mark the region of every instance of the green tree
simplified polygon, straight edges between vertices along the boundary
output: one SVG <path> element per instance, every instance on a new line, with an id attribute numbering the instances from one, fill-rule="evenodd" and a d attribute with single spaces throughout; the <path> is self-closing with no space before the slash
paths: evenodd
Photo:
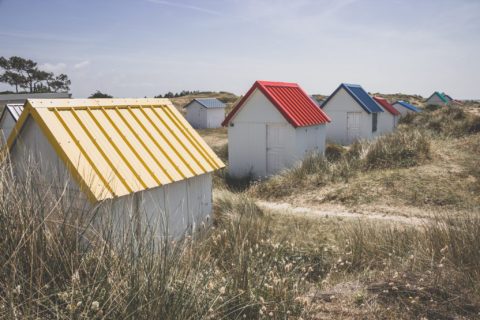
<path id="1" fill-rule="evenodd" d="M 61 91 L 68 92 L 70 88 L 71 81 L 69 80 L 68 76 L 64 74 L 60 74 L 60 75 L 54 77 L 53 74 L 49 74 L 49 76 L 47 82 L 49 87 L 53 92 L 57 92 Z"/>
<path id="2" fill-rule="evenodd" d="M 61 90 L 67 91 L 70 89 L 71 81 L 69 80 L 67 75 L 63 74 L 56 76 L 52 73 L 41 70 L 37 67 L 37 63 L 32 60 L 23 58 L 16 56 L 9 57 L 11 58 L 0 57 L 0 68 L 5 71 L 0 75 L 0 82 L 6 83 L 15 87 L 17 94 L 19 88 L 27 89 L 31 92 L 57 92 Z"/>
<path id="3" fill-rule="evenodd" d="M 15 90 L 17 94 L 19 86 L 22 87 L 26 84 L 26 79 L 21 75 L 11 71 L 6 71 L 1 75 L 0 76 L 0 82 L 6 83 L 12 86 L 15 86 Z"/>
<path id="4" fill-rule="evenodd" d="M 88 97 L 89 98 L 112 98 L 114 97 L 108 94 L 100 92 L 102 91 L 97 90 L 97 91 Z"/>
<path id="5" fill-rule="evenodd" d="M 15 86 L 16 91 L 18 94 L 18 88 L 26 85 L 27 81 L 26 77 L 19 71 L 22 66 L 21 62 L 17 58 L 19 57 L 12 57 L 8 59 L 4 57 L 0 57 L 0 68 L 6 71 L 0 75 L 0 82 L 6 83 L 10 85 Z"/>

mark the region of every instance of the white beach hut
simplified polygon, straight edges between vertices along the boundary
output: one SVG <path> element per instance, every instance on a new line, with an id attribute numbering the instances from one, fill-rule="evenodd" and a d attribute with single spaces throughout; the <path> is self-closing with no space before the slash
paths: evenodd
<path id="1" fill-rule="evenodd" d="M 444 106 L 450 105 L 452 103 L 453 99 L 449 96 L 442 92 L 435 91 L 425 102 L 425 105 Z"/>
<path id="2" fill-rule="evenodd" d="M 322 110 L 331 118 L 332 122 L 327 127 L 327 140 L 336 143 L 347 145 L 362 139 L 370 139 L 378 135 L 379 120 L 379 114 L 383 112 L 382 108 L 377 104 L 361 86 L 353 84 L 341 84 L 329 97 L 322 105 Z"/>
<path id="3" fill-rule="evenodd" d="M 378 126 L 378 134 L 385 134 L 393 131 L 397 127 L 400 116 L 400 112 L 396 109 L 385 99 L 380 97 L 374 96 L 373 98 L 377 104 L 385 111 L 379 115 Z"/>
<path id="4" fill-rule="evenodd" d="M 183 117 L 168 99 L 59 99 L 55 100 L 28 100 L 23 111 L 7 143 L 15 173 L 21 181 L 33 158 L 36 170 L 50 189 L 62 189 L 67 184 L 69 192 L 75 194 L 76 203 L 83 202 L 88 207 L 108 205 L 112 208 L 109 212 L 119 224 L 129 217 L 124 208 L 133 208 L 142 214 L 144 225 L 154 226 L 156 235 L 161 236 L 168 232 L 168 236 L 179 237 L 208 219 L 212 209 L 212 172 L 225 166 L 215 154 Z"/>
<path id="5" fill-rule="evenodd" d="M 419 108 L 407 102 L 400 100 L 398 101 L 396 101 L 393 105 L 394 108 L 400 112 L 401 116 L 402 117 L 410 113 L 416 113 L 423 112 Z"/>
<path id="6" fill-rule="evenodd" d="M 250 176 L 260 178 L 272 175 L 286 168 L 290 167 L 310 153 L 323 153 L 325 148 L 325 128 L 330 119 L 300 87 L 293 83 L 257 81 L 237 105 L 229 114 L 223 123 L 224 126 L 228 126 L 228 135 L 229 173 L 236 177 Z"/>
<path id="7" fill-rule="evenodd" d="M 7 139 L 17 122 L 23 110 L 23 104 L 7 104 L 4 108 L 2 113 L 0 117 L 0 146 L 3 146 L 6 142 Z"/>
<path id="8" fill-rule="evenodd" d="M 221 127 L 221 123 L 225 118 L 225 109 L 226 105 L 218 99 L 214 98 L 198 98 L 194 99 L 184 107 L 186 110 L 186 118 L 189 123 L 195 128 L 199 129 L 210 128 L 217 128 Z"/>

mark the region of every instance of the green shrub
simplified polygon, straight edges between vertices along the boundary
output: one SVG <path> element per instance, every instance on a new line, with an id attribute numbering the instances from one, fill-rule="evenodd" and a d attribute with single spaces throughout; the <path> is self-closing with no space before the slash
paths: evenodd
<path id="1" fill-rule="evenodd" d="M 428 111 L 432 112 L 430 111 L 435 111 L 440 109 L 443 107 L 438 105 L 434 105 L 428 104 L 430 105 L 426 105 L 424 108 L 424 110 Z"/>
<path id="2" fill-rule="evenodd" d="M 399 125 L 402 124 L 408 125 L 413 124 L 415 119 L 419 116 L 419 114 L 411 113 L 407 113 L 406 115 L 402 116 L 399 120 Z"/>

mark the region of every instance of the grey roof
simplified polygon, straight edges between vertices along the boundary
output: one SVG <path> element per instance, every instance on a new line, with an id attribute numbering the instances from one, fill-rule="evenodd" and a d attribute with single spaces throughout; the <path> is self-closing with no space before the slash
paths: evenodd
<path id="1" fill-rule="evenodd" d="M 9 111 L 12 116 L 17 122 L 24 108 L 24 105 L 22 104 L 9 104 L 7 105 L 6 106 L 6 110 Z"/>
<path id="2" fill-rule="evenodd" d="M 203 107 L 208 108 L 225 108 L 226 106 L 224 103 L 219 100 L 215 98 L 198 98 L 194 99 L 188 104 L 184 107 L 186 108 L 195 101 L 202 105 Z"/>
<path id="3" fill-rule="evenodd" d="M 24 103 L 28 99 L 54 99 L 67 98 L 65 99 L 71 98 L 71 93 L 58 92 L 60 93 L 31 93 L 9 94 L 0 94 L 0 104 L 3 105 L 12 103 Z"/>

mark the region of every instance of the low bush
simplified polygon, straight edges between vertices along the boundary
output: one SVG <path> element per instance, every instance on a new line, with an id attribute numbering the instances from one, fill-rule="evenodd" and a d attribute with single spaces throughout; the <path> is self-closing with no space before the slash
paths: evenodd
<path id="1" fill-rule="evenodd" d="M 325 149 L 325 157 L 326 157 L 328 161 L 333 162 L 340 160 L 344 154 L 345 154 L 346 150 L 343 146 L 336 144 L 328 143 Z"/>
<path id="2" fill-rule="evenodd" d="M 440 109 L 441 107 L 442 109 L 442 106 L 429 104 L 430 105 L 426 105 L 424 108 L 424 110 L 429 111 L 435 111 Z"/>

